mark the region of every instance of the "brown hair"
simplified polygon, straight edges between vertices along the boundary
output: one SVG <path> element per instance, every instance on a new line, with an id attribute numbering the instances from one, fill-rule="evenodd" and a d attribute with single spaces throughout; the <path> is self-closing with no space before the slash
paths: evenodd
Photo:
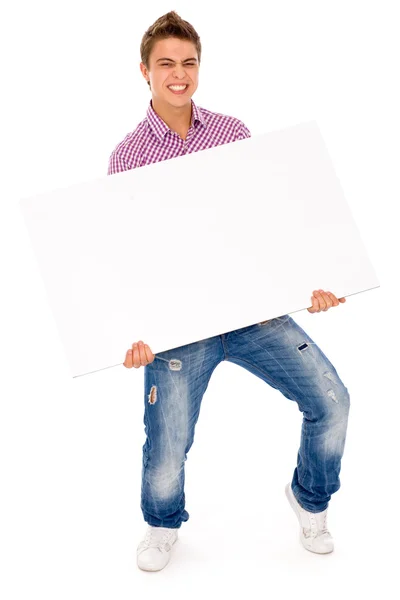
<path id="1" fill-rule="evenodd" d="M 201 58 L 201 45 L 200 38 L 193 26 L 188 22 L 184 20 L 174 11 L 170 11 L 156 20 L 146 31 L 141 42 L 140 49 L 141 61 L 149 71 L 149 61 L 152 50 L 155 44 L 159 40 L 166 39 L 172 37 L 190 41 L 195 45 L 198 56 L 199 65 Z M 149 80 L 148 84 L 150 88 Z"/>

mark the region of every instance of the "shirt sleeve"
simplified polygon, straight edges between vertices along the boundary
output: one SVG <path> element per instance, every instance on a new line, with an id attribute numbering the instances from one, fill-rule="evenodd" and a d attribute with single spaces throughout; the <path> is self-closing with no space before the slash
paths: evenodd
<path id="1" fill-rule="evenodd" d="M 109 161 L 108 170 L 107 175 L 109 175 L 125 171 L 130 169 L 130 168 L 122 157 L 121 157 L 114 151 L 111 155 Z"/>
<path id="2" fill-rule="evenodd" d="M 240 121 L 237 135 L 236 140 L 239 140 L 251 137 L 251 133 L 250 131 L 243 122 Z"/>

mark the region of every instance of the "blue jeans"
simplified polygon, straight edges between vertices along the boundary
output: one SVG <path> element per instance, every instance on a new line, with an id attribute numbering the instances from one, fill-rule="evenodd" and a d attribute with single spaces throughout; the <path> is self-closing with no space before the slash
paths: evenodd
<path id="1" fill-rule="evenodd" d="M 160 353 L 145 369 L 144 419 L 146 438 L 143 449 L 141 507 L 145 521 L 152 526 L 178 528 L 190 517 L 185 508 L 185 462 L 193 441 L 202 399 L 214 370 L 220 362 L 226 360 L 240 365 L 298 404 L 298 408 L 303 414 L 300 446 L 291 484 L 294 495 L 301 506 L 309 512 L 319 512 L 326 509 L 332 494 L 340 488 L 339 474 L 344 450 L 350 401 L 348 391 L 340 379 L 335 369 L 324 354 L 298 324 L 288 315 L 259 323 Z"/>

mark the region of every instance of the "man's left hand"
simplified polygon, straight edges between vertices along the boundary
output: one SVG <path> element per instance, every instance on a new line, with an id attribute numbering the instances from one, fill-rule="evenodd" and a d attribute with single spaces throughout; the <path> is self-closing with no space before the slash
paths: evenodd
<path id="1" fill-rule="evenodd" d="M 324 290 L 314 290 L 311 298 L 312 302 L 312 306 L 306 309 L 311 313 L 314 313 L 322 311 L 326 311 L 333 306 L 337 306 L 341 303 L 347 302 L 345 297 L 337 299 L 335 295 L 329 291 L 325 292 Z"/>

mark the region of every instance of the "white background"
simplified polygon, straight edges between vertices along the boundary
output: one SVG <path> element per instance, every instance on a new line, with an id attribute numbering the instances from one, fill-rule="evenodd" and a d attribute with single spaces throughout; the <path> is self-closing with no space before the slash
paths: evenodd
<path id="1" fill-rule="evenodd" d="M 1 192 L 0 237 L 1 250 L 0 529 L 0 595 L 4 598 L 129 598 L 143 591 L 148 597 L 201 598 L 206 594 L 250 594 L 257 598 L 352 597 L 355 591 L 391 598 L 398 594 L 397 571 L 399 525 L 397 516 L 399 443 L 398 326 L 397 314 L 398 284 L 399 125 L 398 58 L 400 51 L 396 2 L 317 1 L 220 3 L 151 2 L 151 10 L 128 2 L 61 1 L 15 2 L 2 22 Z M 193 446 L 186 462 L 186 506 L 191 518 L 183 525 L 169 565 L 161 573 L 144 573 L 136 567 L 136 548 L 146 529 L 140 508 L 140 474 L 144 439 L 143 410 L 143 369 L 110 368 L 93 376 L 72 380 L 18 205 L 19 198 L 104 176 L 112 149 L 144 118 L 151 93 L 139 70 L 141 38 L 147 27 L 171 9 L 195 26 L 203 45 L 199 87 L 193 98 L 198 105 L 242 119 L 253 135 L 315 118 L 382 287 L 350 297 L 345 304 L 321 314 L 296 313 L 295 319 L 330 358 L 350 392 L 352 404 L 339 492 L 332 496 L 327 522 L 335 540 L 335 552 L 325 557 L 308 553 L 299 543 L 297 521 L 285 497 L 284 487 L 291 479 L 296 462 L 302 416 L 295 404 L 237 365 L 220 363 L 205 394 Z M 132 241 L 132 263 L 145 259 L 145 251 Z M 340 240 L 326 239 L 326 244 L 340 244 Z"/>

